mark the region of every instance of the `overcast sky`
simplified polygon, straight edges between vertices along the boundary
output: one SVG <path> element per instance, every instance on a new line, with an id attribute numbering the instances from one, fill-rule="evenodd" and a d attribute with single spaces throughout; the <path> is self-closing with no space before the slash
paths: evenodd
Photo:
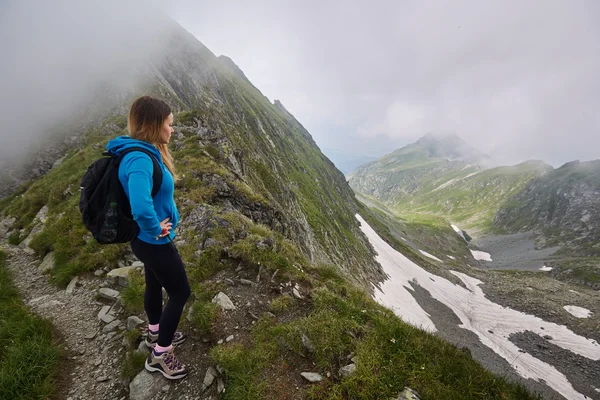
<path id="1" fill-rule="evenodd" d="M 259 89 L 272 100 L 279 99 L 309 131 L 321 147 L 369 155 L 384 154 L 429 132 L 453 132 L 504 164 L 535 158 L 557 165 L 573 159 L 587 160 L 600 158 L 600 76 L 600 2 L 579 0 L 423 1 L 391 1 L 282 0 L 246 1 L 221 0 L 217 2 L 173 0 L 169 7 L 170 14 L 217 55 L 224 54 L 232 58 Z"/>
<path id="2" fill-rule="evenodd" d="M 430 132 L 454 132 L 501 163 L 513 163 L 528 159 L 542 159 L 556 166 L 573 159 L 600 159 L 600 115 L 597 111 L 600 100 L 600 2 L 593 0 L 452 0 L 444 1 L 366 0 L 216 0 L 89 0 L 0 0 L 0 136 L 4 142 L 0 149 L 0 158 L 12 153 L 15 146 L 35 140 L 32 133 L 58 115 L 68 119 L 75 106 L 84 103 L 93 86 L 128 80 L 122 71 L 144 57 L 156 57 L 153 50 L 164 35 L 158 28 L 163 17 L 171 16 L 216 54 L 230 56 L 253 82 L 270 100 L 278 99 L 303 123 L 326 154 L 336 150 L 363 155 L 383 155 Z"/>

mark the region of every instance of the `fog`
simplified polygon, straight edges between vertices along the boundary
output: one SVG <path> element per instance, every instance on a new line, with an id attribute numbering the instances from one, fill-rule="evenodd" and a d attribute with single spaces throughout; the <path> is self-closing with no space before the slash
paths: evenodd
<path id="1" fill-rule="evenodd" d="M 37 143 L 58 125 L 73 124 L 81 112 L 96 101 L 99 93 L 115 93 L 135 85 L 135 69 L 145 62 L 160 55 L 155 53 L 164 38 L 163 31 L 167 16 L 158 1 L 121 1 L 111 0 L 99 2 L 66 1 L 60 0 L 51 2 L 26 0 L 3 2 L 0 8 L 0 91 L 0 136 L 4 142 L 0 149 L 0 161 L 22 154 L 24 150 Z"/>

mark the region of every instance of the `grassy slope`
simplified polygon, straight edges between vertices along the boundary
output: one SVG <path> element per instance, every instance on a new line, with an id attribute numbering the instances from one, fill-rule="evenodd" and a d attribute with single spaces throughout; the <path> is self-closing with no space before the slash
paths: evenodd
<path id="1" fill-rule="evenodd" d="M 9 274 L 5 267 L 5 254 L 0 251 L 0 399 L 46 399 L 53 395 L 55 389 L 53 381 L 58 372 L 58 368 L 60 352 L 53 337 L 52 328 L 50 323 L 31 314 L 21 302 L 18 292 L 12 285 Z"/>

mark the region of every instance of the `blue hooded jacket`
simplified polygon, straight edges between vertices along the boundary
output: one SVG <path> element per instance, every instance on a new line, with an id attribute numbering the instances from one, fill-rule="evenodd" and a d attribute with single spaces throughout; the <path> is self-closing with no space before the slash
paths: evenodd
<path id="1" fill-rule="evenodd" d="M 174 180 L 171 173 L 164 164 L 159 149 L 152 144 L 125 136 L 121 136 L 109 141 L 106 148 L 110 152 L 118 156 L 122 150 L 133 147 L 142 147 L 153 153 L 162 169 L 163 178 L 161 186 L 154 198 L 151 197 L 153 177 L 153 163 L 149 156 L 142 152 L 130 152 L 124 156 L 120 164 L 118 173 L 119 179 L 130 202 L 133 217 L 140 228 L 139 239 L 150 244 L 165 244 L 171 241 L 175 236 L 175 231 L 180 217 L 174 199 Z M 169 222 L 173 223 L 170 235 L 165 237 L 156 239 L 162 232 L 160 222 L 166 218 L 170 218 Z"/>

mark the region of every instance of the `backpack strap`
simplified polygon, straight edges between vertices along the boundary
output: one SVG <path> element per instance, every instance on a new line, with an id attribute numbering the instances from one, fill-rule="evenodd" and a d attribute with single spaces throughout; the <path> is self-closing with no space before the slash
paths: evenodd
<path id="1" fill-rule="evenodd" d="M 138 151 L 145 153 L 149 156 L 153 163 L 153 185 L 151 195 L 153 197 L 157 194 L 159 190 L 162 183 L 163 175 L 162 170 L 155 155 L 150 151 L 141 147 L 129 147 L 131 148 L 124 149 L 119 155 L 117 159 L 117 163 L 120 163 L 123 157 L 127 154 L 131 152 Z"/>

